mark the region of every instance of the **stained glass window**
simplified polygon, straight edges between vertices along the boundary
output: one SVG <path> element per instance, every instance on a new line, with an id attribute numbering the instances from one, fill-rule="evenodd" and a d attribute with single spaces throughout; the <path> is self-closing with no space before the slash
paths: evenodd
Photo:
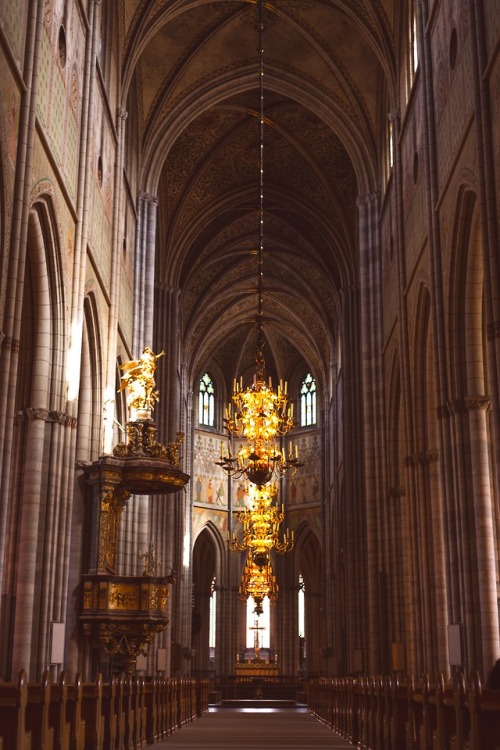
<path id="1" fill-rule="evenodd" d="M 315 425 L 317 420 L 316 415 L 316 382 L 312 375 L 309 372 L 304 379 L 300 390 L 301 406 L 301 426 L 308 426 Z"/>
<path id="2" fill-rule="evenodd" d="M 199 424 L 211 427 L 215 426 L 214 422 L 215 418 L 215 388 L 212 380 L 209 374 L 205 373 L 200 380 L 199 389 Z"/>

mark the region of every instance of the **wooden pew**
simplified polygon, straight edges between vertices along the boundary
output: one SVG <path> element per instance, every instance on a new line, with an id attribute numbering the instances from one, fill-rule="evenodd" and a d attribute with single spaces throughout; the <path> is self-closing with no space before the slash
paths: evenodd
<path id="1" fill-rule="evenodd" d="M 115 749 L 116 745 L 118 721 L 117 710 L 117 703 L 116 699 L 117 683 L 116 677 L 113 677 L 108 685 L 103 685 L 102 700 L 103 732 L 103 744 L 105 748 L 110 748 Z"/>
<path id="2" fill-rule="evenodd" d="M 136 735 L 135 733 L 136 750 L 145 750 L 147 745 L 146 736 L 146 725 L 148 720 L 147 718 L 145 696 L 145 682 L 144 677 L 140 676 L 135 680 L 136 698 Z"/>
<path id="3" fill-rule="evenodd" d="M 135 740 L 134 736 L 135 722 L 135 707 L 133 697 L 133 690 L 132 679 L 130 674 L 123 679 L 123 699 L 122 708 L 124 720 L 124 728 L 125 726 L 124 737 L 123 750 L 134 750 Z"/>
<path id="4" fill-rule="evenodd" d="M 500 746 L 500 690 L 482 688 L 479 672 L 475 671 L 472 676 L 472 683 L 468 691 L 467 699 L 471 726 L 469 738 L 469 750 L 494 750 Z"/>
<path id="5" fill-rule="evenodd" d="M 40 685 L 28 684 L 25 672 L 20 671 L 17 684 L 0 684 L 0 750 L 146 750 L 147 745 L 164 738 L 208 710 L 208 681 L 197 681 L 189 678 L 162 680 L 156 679 L 146 686 L 144 678 L 120 677 L 103 686 L 100 674 L 94 683 L 82 684 L 79 674 L 73 683 L 67 683 L 65 674 L 61 673 L 58 682 L 51 685 L 46 671 Z M 331 690 L 325 692 L 328 712 L 332 701 Z M 337 695 L 335 700 L 344 699 L 344 695 Z"/>
<path id="6" fill-rule="evenodd" d="M 167 708 L 169 716 L 169 733 L 171 734 L 179 728 L 180 705 L 179 686 L 179 681 L 175 678 L 170 678 L 168 695 Z"/>
<path id="7" fill-rule="evenodd" d="M 96 679 L 95 683 L 88 683 L 83 685 L 82 706 L 82 717 L 85 727 L 85 750 L 103 750 L 104 729 L 103 725 L 102 708 L 102 676 L 99 674 Z"/>
<path id="8" fill-rule="evenodd" d="M 54 729 L 54 746 L 55 750 L 68 750 L 69 747 L 71 726 L 68 720 L 68 689 L 64 671 L 60 673 L 58 683 L 51 685 L 51 691 L 49 711 L 50 722 Z"/>
<path id="9" fill-rule="evenodd" d="M 159 705 L 156 699 L 160 687 L 158 678 L 154 676 L 151 680 L 145 683 L 145 711 L 147 718 L 145 730 L 146 743 L 150 745 L 159 741 L 159 725 L 158 723 L 159 713 L 158 709 Z"/>
<path id="10" fill-rule="evenodd" d="M 451 737 L 450 750 L 460 750 L 468 747 L 468 741 L 470 730 L 470 718 L 466 698 L 466 688 L 464 675 L 460 673 L 457 677 L 453 692 L 453 703 L 455 714 L 455 732 Z"/>
<path id="11" fill-rule="evenodd" d="M 84 750 L 85 746 L 85 723 L 82 719 L 83 688 L 80 674 L 77 674 L 73 683 L 67 685 L 67 716 L 70 726 L 70 744 L 69 746 L 71 750 Z"/>
<path id="12" fill-rule="evenodd" d="M 392 750 L 398 750 L 405 747 L 405 741 L 407 728 L 409 721 L 409 706 L 407 698 L 407 691 L 406 686 L 400 684 L 399 678 L 395 677 L 392 682 L 392 715 L 390 719 L 390 746 Z"/>
<path id="13" fill-rule="evenodd" d="M 31 733 L 31 741 L 33 750 L 54 750 L 55 734 L 55 728 L 53 722 L 53 716 L 50 715 L 51 691 L 51 686 L 49 680 L 49 673 L 45 670 L 40 684 L 28 684 L 28 700 L 26 708 L 26 724 L 27 728 Z"/>
<path id="14" fill-rule="evenodd" d="M 26 727 L 26 708 L 28 700 L 28 685 L 26 672 L 21 670 L 18 676 L 17 683 L 7 683 L 0 685 L 0 735 L 5 750 L 11 749 L 20 750 L 31 750 L 31 734 Z"/>

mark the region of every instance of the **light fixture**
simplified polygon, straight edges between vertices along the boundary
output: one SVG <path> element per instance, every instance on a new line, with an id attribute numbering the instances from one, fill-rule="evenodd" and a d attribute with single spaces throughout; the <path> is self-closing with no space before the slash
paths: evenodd
<path id="1" fill-rule="evenodd" d="M 292 477 L 303 464 L 299 461 L 297 445 L 290 443 L 287 454 L 277 446 L 274 441 L 257 437 L 252 442 L 242 443 L 236 455 L 232 453 L 231 448 L 221 443 L 220 461 L 214 462 L 221 467 L 227 475 L 237 479 L 244 476 L 250 483 L 259 486 L 266 485 L 274 476 L 279 478 L 287 474 Z"/>
<path id="2" fill-rule="evenodd" d="M 287 384 L 280 381 L 277 392 L 273 389 L 270 377 L 266 384 L 265 370 L 263 326 L 263 262 L 264 240 L 264 88 L 263 37 L 263 1 L 259 0 L 259 50 L 260 134 L 260 196 L 259 219 L 258 282 L 258 307 L 256 323 L 257 337 L 256 372 L 251 386 L 243 390 L 243 381 L 234 381 L 232 400 L 225 412 L 224 424 L 234 438 L 244 438 L 248 444 L 241 446 L 236 455 L 232 453 L 231 448 L 221 445 L 220 460 L 216 462 L 228 476 L 238 478 L 245 476 L 251 484 L 264 485 L 275 476 L 280 477 L 290 472 L 292 476 L 302 464 L 299 462 L 297 446 L 291 446 L 287 455 L 275 443 L 276 439 L 287 434 L 294 425 L 293 404 L 288 405 Z"/>
<path id="3" fill-rule="evenodd" d="M 231 551 L 249 550 L 249 557 L 261 571 L 269 562 L 269 554 L 272 549 L 281 555 L 290 550 L 294 547 L 294 532 L 289 536 L 288 529 L 280 539 L 279 530 L 280 525 L 284 519 L 284 511 L 272 502 L 277 494 L 277 488 L 273 485 L 266 485 L 261 487 L 254 487 L 250 488 L 251 500 L 251 507 L 237 512 L 237 518 L 243 527 L 243 533 L 240 540 L 234 533 L 232 537 L 228 534 L 228 546 Z"/>
<path id="4" fill-rule="evenodd" d="M 271 605 L 275 604 L 278 598 L 279 587 L 276 581 L 269 558 L 264 566 L 260 568 L 254 563 L 250 552 L 249 551 L 243 573 L 238 593 L 242 601 L 246 601 L 249 597 L 253 598 L 255 605 L 255 614 L 260 615 L 263 611 L 263 600 L 267 596 Z"/>

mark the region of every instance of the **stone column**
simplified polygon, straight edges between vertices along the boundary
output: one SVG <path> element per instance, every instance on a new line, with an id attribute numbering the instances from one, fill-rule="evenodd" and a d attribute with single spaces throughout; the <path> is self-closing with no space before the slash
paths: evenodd
<path id="1" fill-rule="evenodd" d="M 2 447 L 0 454 L 0 485 L 3 497 L 9 497 L 13 434 L 14 397 L 19 357 L 21 314 L 26 256 L 30 194 L 32 186 L 33 156 L 36 133 L 36 109 L 38 93 L 41 42 L 44 32 L 43 25 L 44 1 L 31 2 L 27 20 L 25 57 L 23 63 L 24 80 L 20 107 L 14 190 L 7 275 L 5 307 L 3 313 L 3 330 L 1 334 L 0 369 L 0 440 Z M 2 589 L 5 559 L 8 502 L 1 502 L 0 507 L 0 585 Z"/>
<path id="2" fill-rule="evenodd" d="M 476 625 L 477 609 L 480 613 L 480 635 L 476 635 L 476 642 L 481 645 L 483 664 L 483 675 L 487 675 L 489 670 L 500 654 L 500 636 L 498 602 L 498 593 L 496 573 L 495 532 L 495 514 L 492 502 L 492 487 L 490 463 L 490 450 L 487 425 L 487 413 L 490 409 L 490 400 L 484 397 L 470 396 L 465 398 L 465 405 L 468 415 L 472 472 L 471 483 L 474 502 L 472 513 L 470 508 L 465 509 L 464 518 L 473 519 L 474 529 L 469 529 L 472 569 L 476 570 L 478 590 L 473 593 L 472 610 L 467 613 L 470 633 L 474 632 Z M 477 596 L 478 606 L 473 606 Z M 475 647 L 474 654 L 479 650 Z"/>
<path id="3" fill-rule="evenodd" d="M 154 278 L 156 242 L 156 225 L 158 198 L 142 191 L 138 197 L 135 264 L 134 275 L 135 282 L 134 293 L 134 322 L 133 351 L 137 355 L 147 346 L 151 346 L 153 341 L 154 303 L 155 299 Z"/>
<path id="4" fill-rule="evenodd" d="M 368 629 L 367 591 L 368 584 L 365 578 L 366 517 L 363 477 L 359 469 L 360 463 L 359 447 L 363 442 L 365 423 L 362 394 L 363 390 L 360 331 L 360 306 L 359 291 L 355 285 L 342 289 L 342 327 L 341 331 L 342 351 L 342 374 L 334 389 L 337 405 L 339 434 L 333 442 L 338 445 L 335 460 L 335 514 L 344 521 L 341 527 L 333 526 L 332 552 L 335 557 L 335 576 L 331 576 L 330 585 L 336 584 L 334 604 L 337 610 L 336 617 L 328 617 L 329 621 L 337 621 L 337 639 L 334 651 L 335 663 L 341 671 L 349 669 L 346 664 L 355 651 L 362 650 Z M 335 611 L 333 607 L 326 610 L 331 613 Z M 345 640 L 339 636 L 341 632 L 345 634 Z M 342 463 L 342 471 L 337 470 Z M 343 433 L 339 432 L 343 424 Z M 335 644 L 333 640 L 327 646 Z"/>
<path id="5" fill-rule="evenodd" d="M 383 427 L 385 423 L 383 390 L 381 314 L 382 310 L 379 223 L 379 200 L 377 194 L 373 193 L 358 199 L 359 224 L 360 262 L 361 348 L 363 405 L 364 511 L 366 522 L 366 558 L 365 573 L 368 579 L 367 600 L 367 627 L 366 646 L 368 653 L 364 654 L 364 666 L 370 673 L 378 673 L 381 668 L 380 660 L 383 649 L 381 639 L 386 634 L 381 632 L 379 617 L 380 610 L 378 574 L 381 568 L 380 556 L 383 531 L 381 527 L 382 505 L 385 483 L 384 478 L 385 464 Z"/>

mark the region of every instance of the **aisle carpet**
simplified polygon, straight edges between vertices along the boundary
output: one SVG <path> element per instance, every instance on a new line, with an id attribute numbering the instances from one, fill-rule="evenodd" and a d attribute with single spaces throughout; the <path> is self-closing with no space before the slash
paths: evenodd
<path id="1" fill-rule="evenodd" d="M 337 735 L 325 725 L 311 716 L 305 708 L 261 709 L 211 708 L 207 714 L 182 728 L 166 739 L 149 747 L 158 750 L 207 750 L 302 750 L 320 750 L 324 748 L 331 750 L 352 750 L 352 745 Z"/>

